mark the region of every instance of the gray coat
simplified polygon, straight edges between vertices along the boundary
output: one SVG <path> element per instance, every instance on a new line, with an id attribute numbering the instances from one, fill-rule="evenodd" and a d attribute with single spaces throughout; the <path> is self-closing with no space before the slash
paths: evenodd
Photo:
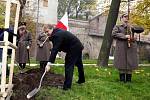
<path id="1" fill-rule="evenodd" d="M 18 42 L 17 40 L 18 44 L 17 42 L 18 47 L 16 51 L 16 61 L 19 63 L 27 63 L 28 59 L 28 51 L 27 46 L 31 46 L 32 41 L 31 32 L 30 34 L 27 30 L 24 35 L 19 37 Z"/>
<path id="2" fill-rule="evenodd" d="M 51 44 L 48 38 L 46 37 L 48 36 L 44 33 L 40 33 L 38 36 L 37 41 L 37 51 L 36 60 L 39 61 L 48 61 L 50 54 Z M 39 45 L 44 42 L 46 38 L 47 38 L 46 42 L 44 43 L 43 47 L 40 47 Z"/>
<path id="3" fill-rule="evenodd" d="M 137 43 L 136 41 L 132 42 L 131 43 L 131 47 L 128 47 L 127 37 L 126 39 L 125 35 L 127 35 L 127 28 L 123 25 L 116 25 L 113 30 L 112 32 L 112 36 L 116 39 L 116 44 L 114 58 L 114 65 L 117 69 L 122 70 L 132 70 L 137 68 L 138 66 L 137 48 Z"/>

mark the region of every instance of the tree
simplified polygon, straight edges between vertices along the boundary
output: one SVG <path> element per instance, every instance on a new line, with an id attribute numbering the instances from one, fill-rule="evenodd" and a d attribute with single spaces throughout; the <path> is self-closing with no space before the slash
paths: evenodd
<path id="1" fill-rule="evenodd" d="M 79 19 L 83 19 L 83 15 L 84 16 L 86 17 L 86 15 L 88 19 L 89 15 L 92 15 L 91 11 L 94 10 L 96 10 L 96 6 L 97 0 L 58 0 L 59 3 L 58 8 L 58 15 L 59 17 L 63 16 L 64 12 L 67 11 L 69 16 L 69 17 Z"/>
<path id="2" fill-rule="evenodd" d="M 5 12 L 6 2 L 1 2 L 0 5 L 0 27 L 4 27 L 5 19 Z M 16 5 L 12 3 L 11 6 L 11 7 L 10 11 L 11 9 L 10 14 L 10 25 L 13 25 L 15 20 L 16 9 Z"/>
<path id="3" fill-rule="evenodd" d="M 112 40 L 113 40 L 111 35 L 113 27 L 115 26 L 117 19 L 119 11 L 119 7 L 120 7 L 121 0 L 112 0 L 109 13 L 108 16 L 108 17 L 107 21 L 104 35 L 102 44 L 98 58 L 97 65 L 100 66 L 108 66 L 109 55 L 112 42 Z"/>
<path id="4" fill-rule="evenodd" d="M 22 14 L 24 13 L 22 13 L 25 6 L 27 0 L 19 0 L 20 4 L 20 11 L 19 15 L 19 19 L 20 21 L 23 16 Z"/>
<path id="5" fill-rule="evenodd" d="M 87 21 L 88 19 L 88 18 L 91 14 L 92 16 L 92 11 L 95 10 L 96 10 L 96 6 L 97 0 L 80 0 L 77 2 L 77 6 L 75 6 L 76 16 L 77 19 L 79 17 L 79 13 L 84 14 L 86 18 Z"/>
<path id="6" fill-rule="evenodd" d="M 149 31 L 150 33 L 150 22 L 149 24 L 150 20 L 150 0 L 143 0 L 143 1 L 139 3 L 136 7 L 132 13 L 131 11 L 131 22 L 133 23 L 141 26 L 142 25 L 145 29 L 146 30 L 145 33 L 146 35 Z"/>
<path id="7" fill-rule="evenodd" d="M 67 0 L 58 0 L 59 4 L 58 2 L 58 15 L 59 17 L 63 16 L 64 12 L 65 13 L 67 5 Z"/>
<path id="8" fill-rule="evenodd" d="M 5 6 L 3 2 L 0 2 L 0 28 L 3 27 L 4 27 L 4 23 L 5 15 Z"/>

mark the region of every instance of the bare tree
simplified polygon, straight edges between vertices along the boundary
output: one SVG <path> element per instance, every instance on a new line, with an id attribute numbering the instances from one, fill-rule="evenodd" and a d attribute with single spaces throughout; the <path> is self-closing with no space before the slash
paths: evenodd
<path id="1" fill-rule="evenodd" d="M 104 66 L 102 67 L 107 66 L 108 66 L 109 55 L 112 42 L 113 39 L 112 38 L 111 34 L 114 26 L 115 26 L 117 19 L 119 11 L 119 7 L 120 7 L 121 0 L 112 0 L 109 13 L 106 26 L 104 35 L 102 44 L 99 55 L 97 63 L 98 66 Z"/>
<path id="2" fill-rule="evenodd" d="M 19 0 L 21 6 L 20 7 L 19 19 L 20 21 L 23 15 L 22 14 L 24 13 L 22 13 L 25 6 L 27 0 Z"/>

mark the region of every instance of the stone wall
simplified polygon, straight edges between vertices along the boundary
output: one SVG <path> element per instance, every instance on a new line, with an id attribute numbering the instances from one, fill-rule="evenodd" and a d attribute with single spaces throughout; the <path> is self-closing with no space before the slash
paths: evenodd
<path id="1" fill-rule="evenodd" d="M 105 29 L 107 18 L 107 16 L 102 14 L 96 16 L 95 17 L 90 20 L 89 19 L 89 24 L 90 28 L 89 33 L 90 35 L 103 36 Z"/>
<path id="2" fill-rule="evenodd" d="M 88 21 L 74 20 L 70 19 L 69 22 L 70 31 L 73 33 L 80 39 L 84 46 L 83 55 L 85 54 L 89 56 L 89 58 L 93 59 L 97 59 L 98 57 L 102 42 L 105 29 L 107 18 L 107 16 L 103 15 L 99 15 L 97 16 L 92 19 Z M 149 60 L 150 62 L 150 35 L 145 36 L 141 35 L 141 39 L 139 49 L 140 47 L 139 54 L 140 60 Z M 115 42 L 113 42 L 113 46 L 111 47 L 113 47 L 110 52 L 110 55 L 113 56 Z"/>
<path id="3" fill-rule="evenodd" d="M 94 35 L 91 35 L 90 30 L 91 27 L 89 23 L 90 23 L 89 21 L 85 21 L 77 20 L 70 19 L 69 22 L 69 28 L 70 32 L 71 32 L 77 36 L 83 44 L 84 46 L 83 55 L 88 55 L 90 59 L 97 59 L 98 57 L 99 52 L 101 45 L 102 41 L 102 37 Z M 96 24 L 94 28 L 94 22 L 97 23 L 96 21 L 92 21 L 93 25 L 93 29 L 95 28 L 96 31 Z"/>

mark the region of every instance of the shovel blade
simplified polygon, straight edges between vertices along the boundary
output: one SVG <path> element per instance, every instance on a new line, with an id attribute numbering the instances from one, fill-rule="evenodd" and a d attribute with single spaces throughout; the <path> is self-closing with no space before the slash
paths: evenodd
<path id="1" fill-rule="evenodd" d="M 28 93 L 27 98 L 29 99 L 35 95 L 39 90 L 40 89 L 36 88 L 35 89 Z"/>

